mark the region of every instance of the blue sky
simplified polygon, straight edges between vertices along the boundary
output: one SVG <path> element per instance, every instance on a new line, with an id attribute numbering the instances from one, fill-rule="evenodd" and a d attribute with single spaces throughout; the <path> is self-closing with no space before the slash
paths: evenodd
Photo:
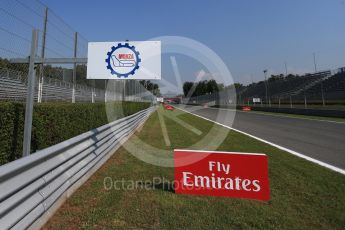
<path id="1" fill-rule="evenodd" d="M 314 51 L 317 56 L 318 69 L 327 69 L 345 66 L 345 0 L 223 0 L 217 1 L 185 0 L 163 1 L 159 0 L 125 1 L 106 0 L 98 1 L 42 0 L 58 15 L 90 41 L 143 40 L 165 35 L 182 36 L 194 39 L 206 45 L 217 53 L 223 60 L 231 72 L 236 82 L 249 83 L 252 75 L 254 81 L 263 79 L 263 69 L 269 69 L 271 73 L 285 73 L 284 61 L 287 62 L 289 72 L 301 73 L 306 72 L 312 72 L 314 68 L 313 59 Z M 193 80 L 199 67 L 195 65 L 185 66 L 181 66 L 181 74 L 184 80 Z M 167 78 L 173 78 L 171 68 L 168 61 L 163 60 L 163 76 Z"/>

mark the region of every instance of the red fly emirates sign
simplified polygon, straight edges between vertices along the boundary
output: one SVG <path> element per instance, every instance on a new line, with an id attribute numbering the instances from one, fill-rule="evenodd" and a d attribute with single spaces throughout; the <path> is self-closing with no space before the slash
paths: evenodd
<path id="1" fill-rule="evenodd" d="M 268 160 L 265 154 L 234 153 L 228 152 L 181 150 L 174 150 L 175 172 L 175 192 L 178 194 L 187 194 L 202 195 L 244 198 L 268 201 L 270 197 L 269 192 L 268 167 Z"/>

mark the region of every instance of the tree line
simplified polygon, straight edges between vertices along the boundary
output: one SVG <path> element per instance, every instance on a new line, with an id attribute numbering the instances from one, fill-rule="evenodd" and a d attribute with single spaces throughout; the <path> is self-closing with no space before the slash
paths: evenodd
<path id="1" fill-rule="evenodd" d="M 146 90 L 150 91 L 153 95 L 157 96 L 161 96 L 160 89 L 159 90 L 159 85 L 151 82 L 150 80 L 141 80 L 140 83 Z"/>
<path id="2" fill-rule="evenodd" d="M 184 96 L 193 97 L 198 96 L 215 93 L 220 91 L 224 90 L 224 84 L 220 84 L 218 83 L 214 80 L 203 80 L 205 81 L 195 82 L 185 82 L 183 85 L 183 90 Z"/>

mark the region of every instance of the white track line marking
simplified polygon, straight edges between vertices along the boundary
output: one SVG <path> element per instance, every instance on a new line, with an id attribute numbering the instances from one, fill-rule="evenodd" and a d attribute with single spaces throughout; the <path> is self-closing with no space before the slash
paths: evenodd
<path id="1" fill-rule="evenodd" d="M 302 154 L 295 151 L 276 144 L 244 132 L 226 125 L 220 123 L 209 119 L 204 117 L 190 112 L 180 108 L 176 107 L 176 108 L 193 115 L 203 119 L 214 123 L 221 126 L 245 135 L 262 142 L 270 145 L 279 149 L 287 152 L 293 155 L 297 156 L 306 160 L 317 164 L 339 173 L 345 175 L 345 170 L 341 169 L 337 167 L 321 161 Z"/>
<path id="2" fill-rule="evenodd" d="M 268 116 L 281 117 L 285 118 L 298 119 L 314 121 L 324 122 L 340 124 L 344 124 L 345 126 L 345 122 L 338 121 L 326 120 L 314 119 L 312 118 L 296 117 L 286 115 L 278 114 L 265 114 L 265 112 L 253 111 L 247 112 L 239 110 L 238 109 L 237 112 L 244 113 L 249 113 Z M 235 111 L 237 110 L 232 109 L 220 108 L 213 108 L 207 107 L 209 108 L 202 108 L 205 109 L 224 110 L 225 111 Z M 296 114 L 292 114 L 290 115 L 295 115 L 299 116 Z M 305 116 L 307 116 L 306 114 Z"/>

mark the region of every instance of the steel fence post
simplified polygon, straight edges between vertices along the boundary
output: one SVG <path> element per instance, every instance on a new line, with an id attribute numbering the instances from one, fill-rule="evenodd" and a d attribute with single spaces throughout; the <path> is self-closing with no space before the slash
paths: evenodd
<path id="1" fill-rule="evenodd" d="M 290 95 L 290 108 L 293 108 L 292 103 L 292 97 Z"/>
<path id="2" fill-rule="evenodd" d="M 92 80 L 91 95 L 91 102 L 94 103 L 95 103 L 95 80 Z"/>
<path id="3" fill-rule="evenodd" d="M 74 63 L 73 69 L 72 86 L 73 84 L 72 91 L 72 103 L 75 103 L 75 99 L 76 89 L 75 90 L 76 84 L 76 70 L 77 66 L 75 62 Z M 74 58 L 78 57 L 77 56 L 77 48 L 78 38 L 78 34 L 79 33 L 75 32 L 74 41 Z"/>
<path id="4" fill-rule="evenodd" d="M 280 96 L 278 100 L 279 106 L 280 109 L 281 107 L 281 101 Z"/>
<path id="5" fill-rule="evenodd" d="M 41 58 L 44 59 L 45 57 L 46 39 L 47 30 L 48 14 L 48 7 L 45 7 L 44 20 L 43 26 L 42 43 Z M 40 67 L 40 74 L 38 84 L 38 95 L 37 99 L 38 103 L 41 103 L 42 101 L 43 93 L 44 75 L 44 63 L 42 63 Z"/>
<path id="6" fill-rule="evenodd" d="M 324 94 L 323 83 L 321 80 L 321 89 L 322 103 L 324 107 L 325 105 L 325 101 Z"/>
<path id="7" fill-rule="evenodd" d="M 126 100 L 125 96 L 126 98 L 126 80 L 123 80 L 123 86 L 122 97 L 122 101 L 125 101 Z"/>
<path id="8" fill-rule="evenodd" d="M 37 29 L 33 29 L 32 34 L 32 39 L 30 56 L 29 61 L 28 82 L 28 87 L 26 104 L 25 117 L 24 130 L 23 151 L 23 157 L 27 156 L 30 154 L 31 148 L 31 133 L 32 129 L 33 109 L 34 102 L 35 82 L 36 78 L 35 73 L 35 61 L 38 43 L 38 31 Z"/>
<path id="9" fill-rule="evenodd" d="M 107 100 L 107 80 L 104 80 L 105 85 L 104 88 L 104 101 L 106 104 Z"/>

